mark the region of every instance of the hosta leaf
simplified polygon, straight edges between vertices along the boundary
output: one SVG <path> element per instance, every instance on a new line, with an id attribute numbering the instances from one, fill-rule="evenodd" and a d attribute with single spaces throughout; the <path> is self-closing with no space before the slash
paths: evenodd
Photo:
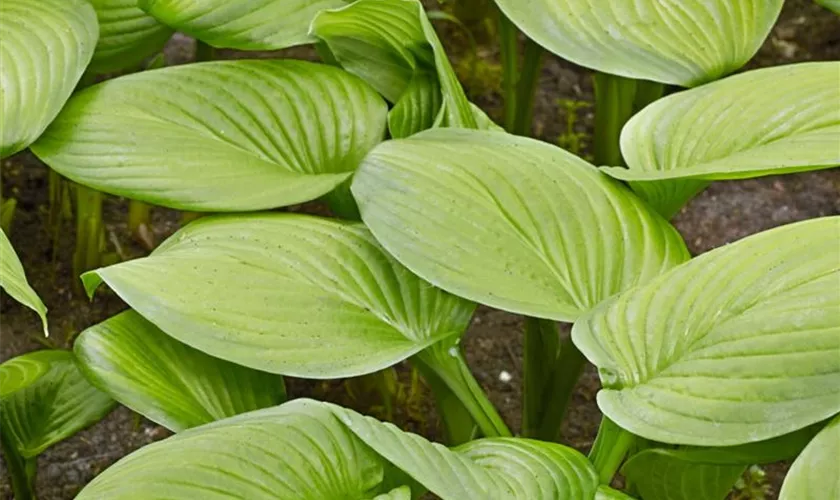
<path id="1" fill-rule="evenodd" d="M 378 495 L 372 500 L 411 500 L 411 489 L 407 486 L 402 486 L 389 492 Z"/>
<path id="2" fill-rule="evenodd" d="M 89 293 L 103 280 L 132 307 L 171 336 L 210 355 L 264 371 L 313 378 L 334 378 L 369 373 L 389 366 L 442 339 L 463 333 L 475 305 L 438 290 L 409 272 L 386 254 L 362 225 L 290 214 L 264 214 L 260 215 L 202 218 L 178 232 L 148 257 L 97 270 L 84 276 Z"/>
<path id="3" fill-rule="evenodd" d="M 840 15 L 840 0 L 815 0 L 818 4 Z"/>
<path id="4" fill-rule="evenodd" d="M 603 168 L 609 175 L 627 181 L 665 215 L 671 215 L 711 180 L 748 178 L 827 168 L 840 165 L 840 77 L 840 62 L 818 62 L 768 68 L 751 71 L 694 89 L 669 96 L 650 105 L 631 119 L 622 131 L 621 142 L 622 153 L 629 168 L 613 167 Z M 767 89 L 756 93 L 756 88 Z"/>
<path id="5" fill-rule="evenodd" d="M 833 419 L 814 439 L 794 462 L 786 477 L 780 493 L 780 500 L 796 500 L 800 499 L 819 500 L 831 500 L 840 497 L 840 477 L 837 473 L 840 454 L 840 416 Z"/>
<path id="6" fill-rule="evenodd" d="M 138 67 L 146 59 L 161 51 L 172 34 L 172 29 L 162 24 L 138 8 L 138 0 L 91 0 L 97 16 L 100 28 L 100 36 L 90 65 L 91 71 L 102 73 L 118 71 Z"/>
<path id="7" fill-rule="evenodd" d="M 403 432 L 391 424 L 381 422 L 335 406 L 330 405 L 339 417 L 363 442 L 438 496 L 445 500 L 462 500 L 564 498 L 585 500 L 594 498 L 598 483 L 597 473 L 585 457 L 573 449 L 557 444 L 524 439 L 506 438 L 481 439 L 452 450 L 414 434 Z"/>
<path id="8" fill-rule="evenodd" d="M 248 50 L 275 50 L 313 42 L 313 38 L 308 35 L 309 25 L 316 14 L 322 10 L 340 7 L 345 4 L 345 0 L 252 0 L 246 1 L 208 0 L 197 2 L 190 0 L 139 0 L 139 6 L 159 21 L 215 47 Z"/>
<path id="9" fill-rule="evenodd" d="M 387 111 L 385 102 L 361 80 L 336 68 L 302 61 L 280 60 L 211 62 L 142 72 L 99 84 L 75 96 L 33 149 L 38 156 L 58 172 L 75 181 L 103 191 L 176 208 L 203 211 L 239 211 L 263 209 L 304 202 L 325 194 L 349 177 L 367 151 L 383 138 Z"/>
<path id="10" fill-rule="evenodd" d="M 0 228 L 0 287 L 8 293 L 15 300 L 36 312 L 40 318 L 43 326 L 44 333 L 48 336 L 47 309 L 37 294 L 28 283 L 24 270 L 20 261 L 5 233 Z"/>
<path id="11" fill-rule="evenodd" d="M 320 13 L 312 22 L 312 33 L 326 43 L 338 63 L 348 71 L 361 77 L 393 103 L 398 103 L 406 91 L 416 92 L 416 85 L 411 85 L 419 73 L 435 74 L 440 88 L 442 102 L 441 111 L 450 127 L 476 128 L 477 124 L 470 105 L 431 24 L 427 18 L 422 5 L 418 0 L 359 0 L 343 8 Z"/>
<path id="12" fill-rule="evenodd" d="M 252 412 L 182 432 L 165 440 L 146 446 L 122 459 L 88 484 L 76 499 L 147 499 L 166 498 L 175 500 L 237 498 L 260 500 L 370 499 L 390 490 L 383 485 L 387 469 L 385 461 L 355 437 L 323 404 L 308 400 L 295 400 L 281 406 Z"/>
<path id="13" fill-rule="evenodd" d="M 659 442 L 713 446 L 733 445 L 773 438 L 813 424 L 840 411 L 840 259 L 836 258 L 840 241 L 840 217 L 828 217 L 776 228 L 704 254 L 648 283 L 598 306 L 575 324 L 572 335 L 576 345 L 599 369 L 604 388 L 597 397 L 602 412 L 628 431 Z"/>
<path id="14" fill-rule="evenodd" d="M 81 77 L 93 54 L 98 35 L 98 26 L 94 9 L 85 0 L 4 0 L 0 5 L 0 57 L 3 68 L 0 74 L 0 159 L 22 150 L 35 141 L 61 109 Z"/>
<path id="15" fill-rule="evenodd" d="M 755 54 L 774 25 L 784 0 L 639 0 L 631 2 L 607 2 L 596 0 L 496 0 L 499 7 L 526 35 L 556 54 L 577 64 L 603 72 L 628 77 L 684 86 L 695 86 L 720 77 L 741 67 Z"/>
<path id="16" fill-rule="evenodd" d="M 4 398 L 9 395 L 24 389 L 40 379 L 43 375 L 49 371 L 51 366 L 48 360 L 41 362 L 37 358 L 29 359 L 32 356 L 19 356 L 21 357 L 11 359 L 4 363 L 0 364 L 0 399 Z M 44 353 L 52 351 L 50 351 L 38 351 Z"/>
<path id="17" fill-rule="evenodd" d="M 77 368 L 71 352 L 59 350 L 43 350 L 33 352 L 11 359 L 0 365 L 0 381 L 3 387 L 0 391 L 0 431 L 7 446 L 10 442 L 13 449 L 24 458 L 34 457 L 53 444 L 96 422 L 112 409 L 114 403 L 112 399 L 89 384 Z"/>
<path id="18" fill-rule="evenodd" d="M 280 376 L 250 369 L 209 356 L 168 336 L 134 311 L 126 311 L 84 331 L 75 342 L 74 349 L 81 370 L 93 384 L 133 410 L 176 432 L 192 427 L 253 410 L 277 405 L 285 400 L 284 382 Z"/>
<path id="19" fill-rule="evenodd" d="M 608 297 L 659 274 L 688 258 L 683 242 L 675 230 L 627 190 L 579 158 L 556 147 L 541 142 L 497 132 L 439 129 L 379 145 L 366 157 L 351 187 L 366 224 L 385 248 L 412 271 L 445 290 L 494 307 L 533 316 L 569 321 Z"/>
<path id="20" fill-rule="evenodd" d="M 402 95 L 388 115 L 388 125 L 391 138 L 403 138 L 433 127 L 442 103 L 442 98 L 439 85 L 435 76 L 425 72 L 417 72 Z"/>
<path id="21" fill-rule="evenodd" d="M 743 465 L 719 465 L 685 460 L 686 457 L 670 450 L 656 449 L 648 449 L 633 456 L 622 466 L 622 473 L 644 500 L 724 500 L 747 466 Z"/>

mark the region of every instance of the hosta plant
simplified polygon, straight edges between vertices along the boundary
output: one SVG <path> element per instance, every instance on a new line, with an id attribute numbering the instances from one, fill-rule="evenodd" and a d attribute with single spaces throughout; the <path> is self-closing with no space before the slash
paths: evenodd
<path id="1" fill-rule="evenodd" d="M 498 2 L 505 18 L 548 50 L 596 70 L 596 166 L 555 146 L 503 131 L 467 99 L 418 0 L 358 0 L 353 3 L 318 1 L 207 2 L 141 1 L 136 5 L 154 20 L 218 47 L 265 50 L 314 43 L 324 63 L 278 60 L 216 61 L 135 73 L 94 85 L 76 94 L 31 148 L 48 166 L 78 183 L 118 195 L 179 209 L 223 213 L 198 219 L 173 235 L 147 257 L 93 270 L 81 276 L 89 295 L 105 284 L 133 309 L 82 332 L 73 350 L 82 373 L 100 390 L 178 434 L 127 456 L 82 490 L 80 498 L 418 498 L 427 491 L 445 499 L 722 499 L 748 466 L 798 457 L 782 493 L 791 500 L 807 490 L 816 499 L 831 498 L 828 486 L 807 489 L 837 468 L 829 457 L 840 405 L 840 217 L 824 217 L 762 232 L 692 259 L 680 235 L 667 219 L 710 182 L 838 166 L 840 63 L 790 65 L 729 76 L 753 55 L 777 17 L 782 1 L 637 2 L 628 7 L 587 2 Z M 324 379 L 369 375 L 407 360 L 422 373 L 433 393 L 447 436 L 443 445 L 334 405 L 307 400 L 285 401 L 282 376 Z M 460 343 L 477 303 L 526 316 L 522 434 L 516 438 L 471 374 Z M 604 418 L 589 457 L 556 443 L 571 392 L 586 361 L 596 365 L 603 387 L 596 400 Z M 317 199 L 326 201 L 336 218 L 268 211 Z M 663 83 L 692 87 L 662 99 Z M 556 321 L 573 323 L 571 338 L 560 338 Z M 533 71 L 535 42 L 528 41 L 525 66 Z M 610 487 L 618 471 L 626 477 L 624 493 Z"/>

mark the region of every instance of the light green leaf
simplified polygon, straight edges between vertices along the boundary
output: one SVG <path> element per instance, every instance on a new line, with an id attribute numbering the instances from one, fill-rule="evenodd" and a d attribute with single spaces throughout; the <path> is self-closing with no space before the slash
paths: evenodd
<path id="1" fill-rule="evenodd" d="M 711 464 L 728 465 L 742 465 L 765 464 L 794 459 L 823 427 L 825 423 L 821 422 L 772 439 L 732 446 L 713 447 L 682 446 L 672 452 L 684 455 L 686 460 Z"/>
<path id="2" fill-rule="evenodd" d="M 209 356 L 168 336 L 134 311 L 126 311 L 86 330 L 76 340 L 74 350 L 81 370 L 91 383 L 131 409 L 176 432 L 253 410 L 278 405 L 286 399 L 283 379 L 279 376 L 250 369 Z"/>
<path id="3" fill-rule="evenodd" d="M 816 0 L 816 3 L 840 15 L 840 0 Z"/>
<path id="4" fill-rule="evenodd" d="M 607 2 L 592 0 L 496 0 L 499 7 L 525 34 L 550 51 L 574 63 L 603 72 L 627 77 L 691 87 L 716 79 L 741 67 L 756 53 L 773 26 L 781 10 L 783 0 L 639 0 L 632 2 Z"/>
<path id="5" fill-rule="evenodd" d="M 440 89 L 442 102 L 441 111 L 446 117 L 447 126 L 453 127 L 476 128 L 476 121 L 469 103 L 434 30 L 418 0 L 359 0 L 343 8 L 322 12 L 313 20 L 311 33 L 324 41 L 338 62 L 348 71 L 361 77 L 394 104 L 399 102 L 417 74 L 425 72 L 436 74 Z M 411 90 L 416 91 L 416 85 Z"/>
<path id="6" fill-rule="evenodd" d="M 622 466 L 622 473 L 644 500 L 724 500 L 747 466 L 743 465 L 724 465 L 708 464 L 687 460 L 685 455 L 670 450 L 658 449 L 648 449 L 633 456 Z"/>
<path id="7" fill-rule="evenodd" d="M 240 211 L 264 209 L 304 202 L 326 194 L 350 176 L 368 150 L 383 139 L 387 111 L 385 102 L 363 81 L 334 67 L 297 60 L 211 62 L 142 72 L 99 84 L 75 96 L 33 149 L 40 158 L 58 172 L 75 181 L 106 192 L 180 209 L 203 211 Z"/>
<path id="8" fill-rule="evenodd" d="M 248 50 L 275 50 L 314 42 L 308 34 L 309 25 L 317 13 L 325 9 L 336 8 L 345 5 L 345 0 L 251 0 L 247 1 L 205 0 L 198 2 L 190 0 L 139 0 L 139 6 L 159 21 L 215 47 Z"/>
<path id="9" fill-rule="evenodd" d="M 840 217 L 829 217 L 793 224 L 762 233 L 704 254 L 648 283 L 598 306 L 576 323 L 571 334 L 576 345 L 599 369 L 604 388 L 596 398 L 603 413 L 627 430 L 648 439 L 668 443 L 713 446 L 734 445 L 773 438 L 818 422 L 840 411 L 840 260 L 836 257 L 840 242 Z"/>
<path id="10" fill-rule="evenodd" d="M 596 493 L 595 500 L 634 500 L 633 498 L 620 491 L 611 488 L 605 485 L 599 485 Z"/>
<path id="11" fill-rule="evenodd" d="M 599 172 L 596 168 L 564 150 L 538 141 L 497 132 L 439 129 L 379 145 L 367 156 L 354 179 L 352 189 L 366 224 L 386 249 L 411 270 L 442 289 L 493 307 L 538 317 L 570 321 L 609 296 L 654 277 L 689 257 L 678 232 L 625 188 Z"/>
<path id="12" fill-rule="evenodd" d="M 597 473 L 585 457 L 573 449 L 557 444 L 524 439 L 508 438 L 483 439 L 471 442 L 452 450 L 414 434 L 403 432 L 391 424 L 382 422 L 333 405 L 329 405 L 342 422 L 363 442 L 444 500 L 480 500 L 495 499 L 506 500 L 547 498 L 593 499 L 598 485 Z"/>
<path id="13" fill-rule="evenodd" d="M 285 500 L 368 499 L 390 490 L 386 476 L 388 469 L 386 462 L 345 428 L 325 405 L 311 400 L 294 400 L 281 406 L 252 412 L 182 432 L 165 440 L 146 446 L 124 458 L 98 476 L 82 490 L 77 499 L 148 499 L 163 498 L 183 500 L 232 498 Z"/>
<path id="14" fill-rule="evenodd" d="M 100 36 L 90 66 L 90 70 L 97 73 L 113 72 L 139 67 L 144 60 L 161 51 L 173 32 L 171 28 L 161 24 L 156 20 L 138 8 L 138 0 L 91 0 L 97 16 L 100 28 Z"/>
<path id="15" fill-rule="evenodd" d="M 407 486 L 402 486 L 387 493 L 384 493 L 375 497 L 373 500 L 411 500 L 411 489 Z"/>
<path id="16" fill-rule="evenodd" d="M 0 159 L 24 149 L 37 139 L 61 109 L 81 77 L 93 54 L 99 33 L 96 15 L 92 7 L 85 0 L 3 0 L 0 4 L 0 56 L 3 68 L 0 74 Z"/>
<path id="17" fill-rule="evenodd" d="M 11 359 L 0 365 L 0 432 L 15 451 L 25 458 L 34 457 L 50 446 L 72 435 L 104 417 L 115 406 L 112 399 L 89 384 L 78 370 L 71 352 L 60 350 L 44 350 L 33 352 Z"/>
<path id="18" fill-rule="evenodd" d="M 622 153 L 629 168 L 605 167 L 604 171 L 613 177 L 630 182 L 632 187 L 665 215 L 670 216 L 712 180 L 749 178 L 828 168 L 840 165 L 840 69 L 840 62 L 817 62 L 767 68 L 747 72 L 691 90 L 671 95 L 652 104 L 633 117 L 622 130 L 621 141 Z"/>
<path id="19" fill-rule="evenodd" d="M 47 309 L 37 294 L 28 283 L 24 270 L 20 261 L 5 233 L 0 228 L 0 287 L 8 293 L 15 300 L 36 312 L 41 320 L 45 336 L 49 336 L 47 317 L 46 318 Z"/>
<path id="20" fill-rule="evenodd" d="M 40 379 L 45 373 L 49 371 L 51 366 L 48 362 L 39 360 L 38 357 L 32 358 L 32 356 L 19 356 L 21 357 L 11 359 L 4 363 L 0 364 L 0 400 L 11 394 L 24 389 Z M 53 351 L 37 351 L 45 353 Z"/>
<path id="21" fill-rule="evenodd" d="M 442 98 L 436 76 L 419 70 L 414 76 L 402 95 L 388 115 L 388 125 L 391 138 L 403 138 L 433 127 L 442 105 Z"/>
<path id="22" fill-rule="evenodd" d="M 787 475 L 780 493 L 780 500 L 832 500 L 840 498 L 840 476 L 837 472 L 840 465 L 837 460 L 840 455 L 840 416 L 836 416 L 814 439 L 794 462 Z"/>
<path id="23" fill-rule="evenodd" d="M 445 338 L 463 334 L 475 305 L 438 290 L 409 272 L 383 251 L 363 225 L 291 214 L 256 214 L 246 216 L 208 217 L 197 220 L 171 237 L 148 257 L 97 270 L 82 277 L 90 294 L 102 279 L 133 308 L 171 336 L 210 355 L 256 369 L 288 375 L 322 379 L 361 375 L 386 368 Z"/>

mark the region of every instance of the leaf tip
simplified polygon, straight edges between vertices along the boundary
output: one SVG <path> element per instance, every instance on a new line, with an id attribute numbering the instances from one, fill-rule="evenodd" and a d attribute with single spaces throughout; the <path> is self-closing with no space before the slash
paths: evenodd
<path id="1" fill-rule="evenodd" d="M 99 270 L 93 270 L 82 274 L 80 278 L 82 281 L 88 299 L 92 301 L 95 293 L 98 287 L 102 284 L 103 280 L 98 271 Z"/>

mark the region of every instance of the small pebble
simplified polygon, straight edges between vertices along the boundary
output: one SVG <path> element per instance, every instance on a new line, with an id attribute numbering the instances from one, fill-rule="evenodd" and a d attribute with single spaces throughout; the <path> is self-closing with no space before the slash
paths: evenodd
<path id="1" fill-rule="evenodd" d="M 501 382 L 505 383 L 509 383 L 512 379 L 512 375 L 508 372 L 504 370 L 502 370 L 499 374 L 498 378 Z"/>

